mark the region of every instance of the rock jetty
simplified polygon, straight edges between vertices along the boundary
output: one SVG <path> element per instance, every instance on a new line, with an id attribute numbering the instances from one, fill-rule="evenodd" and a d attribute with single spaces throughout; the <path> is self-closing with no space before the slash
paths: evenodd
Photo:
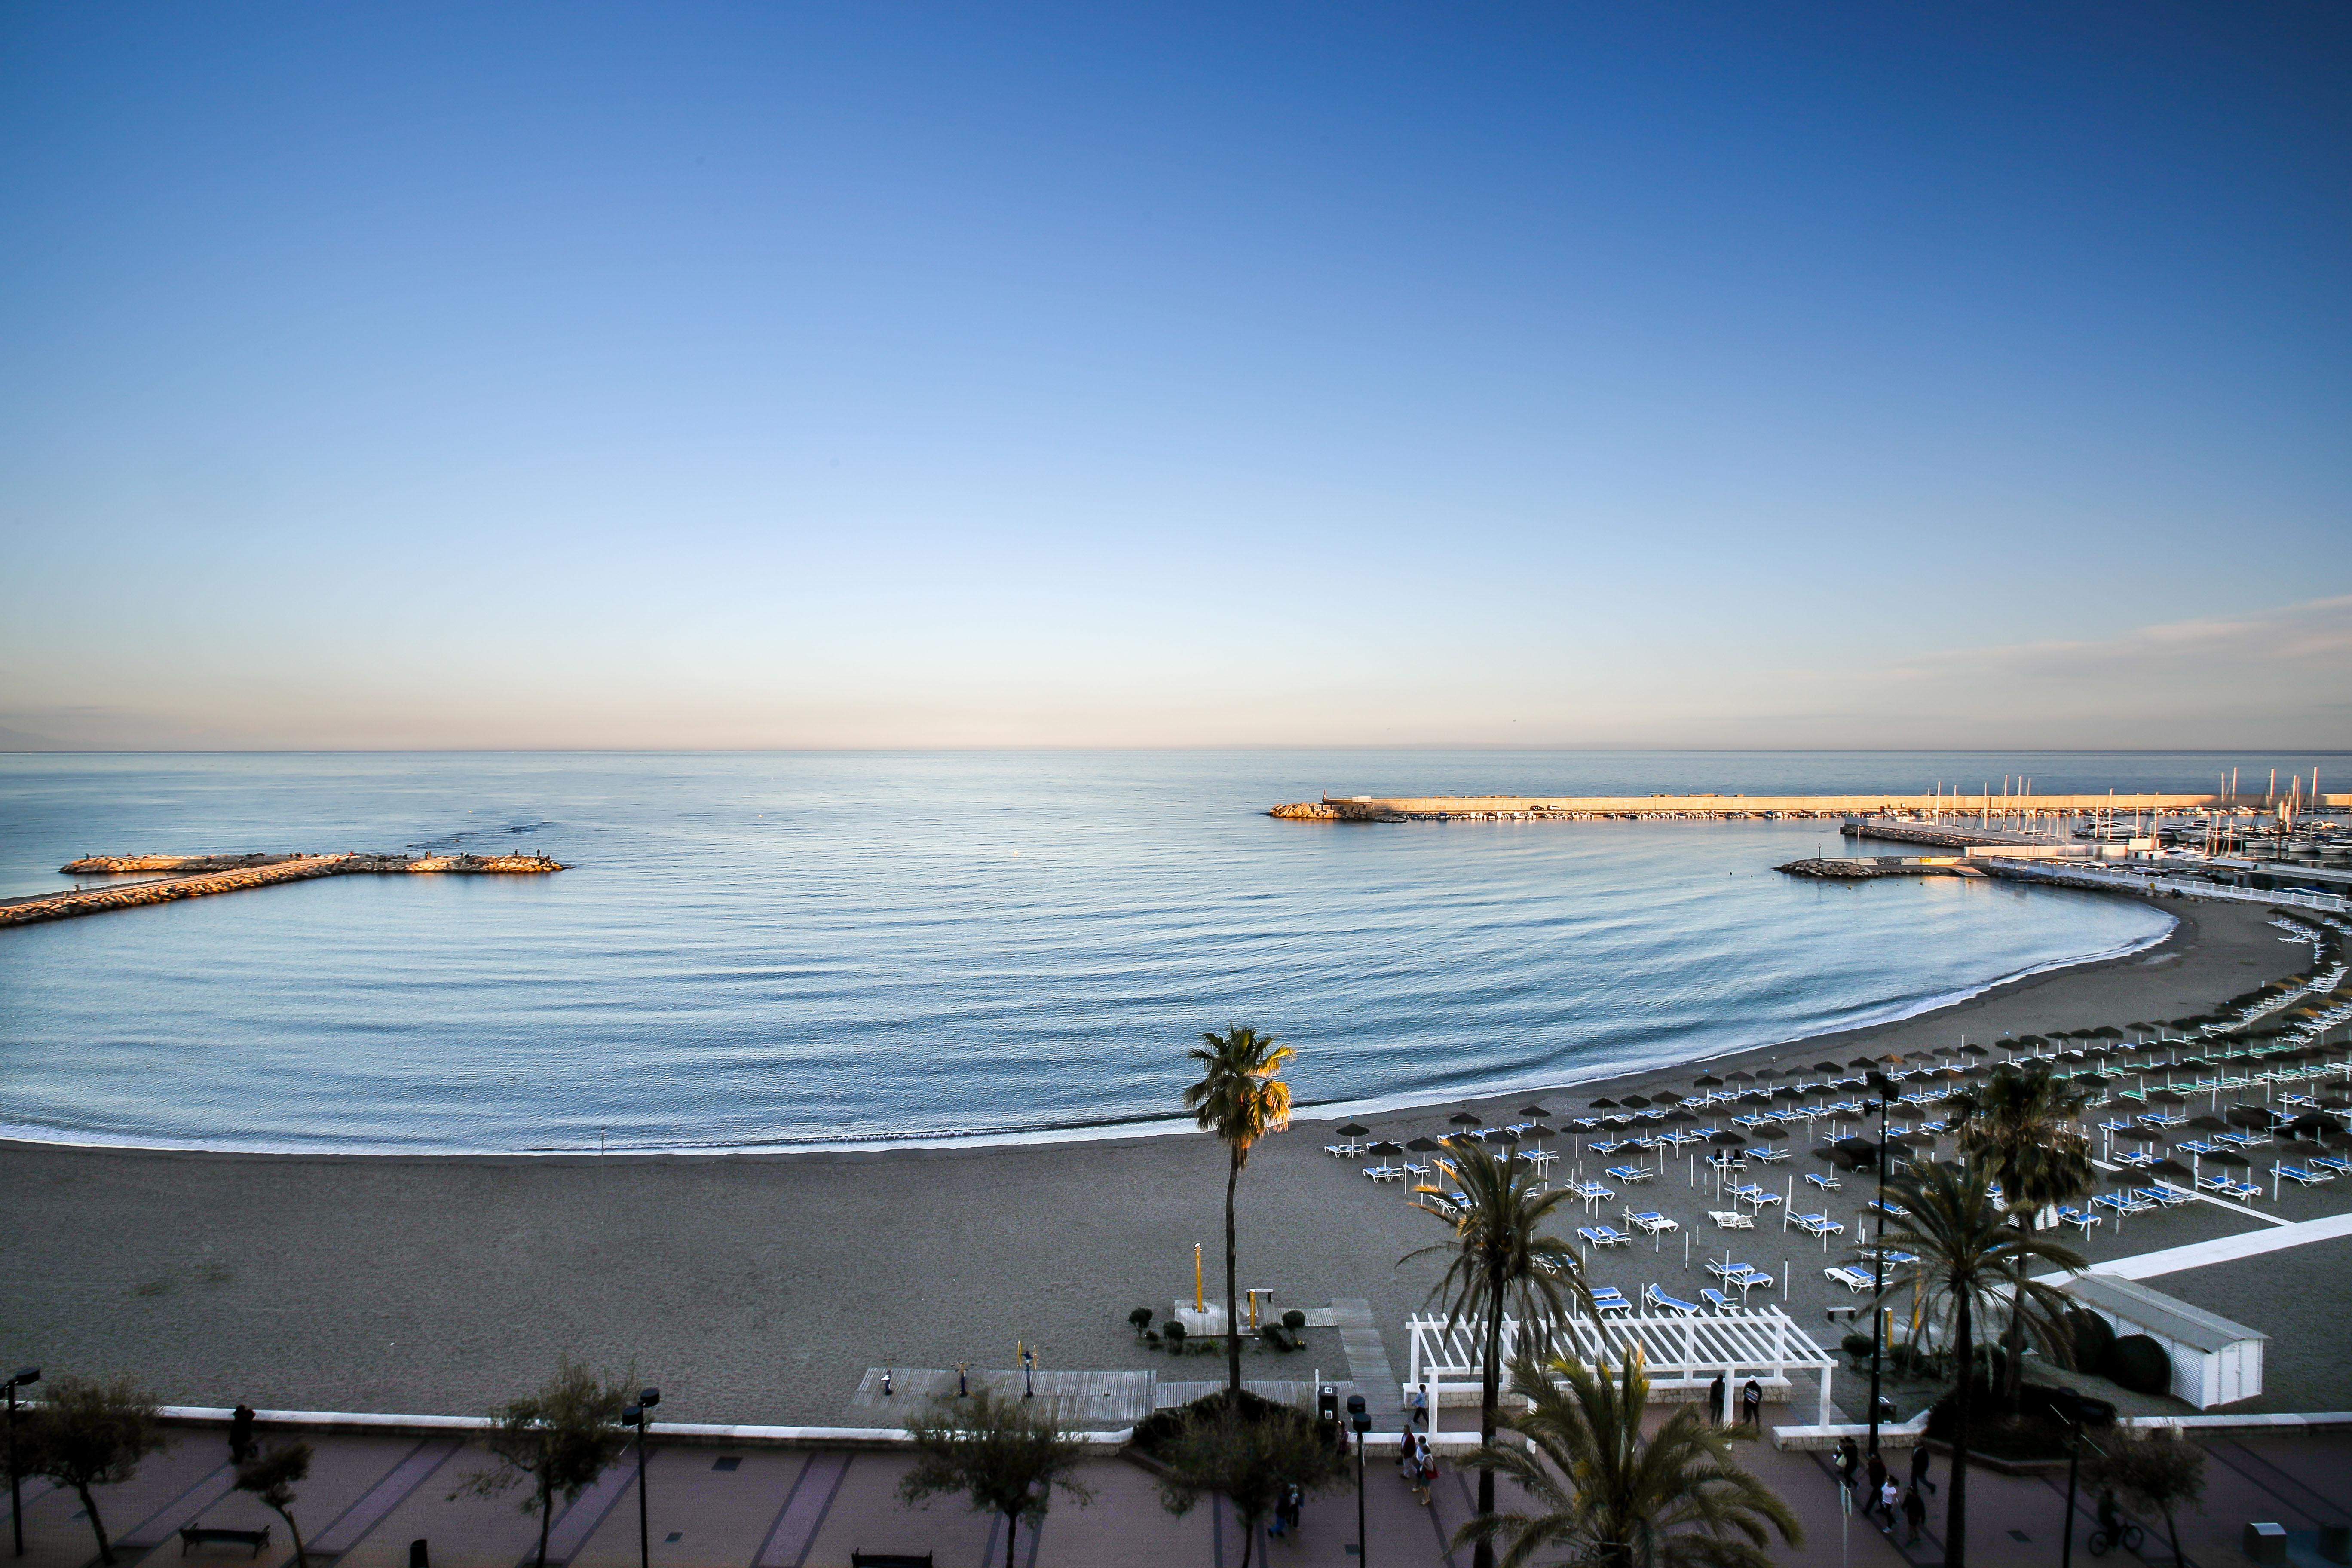
<path id="1" fill-rule="evenodd" d="M 0 902 L 0 927 L 23 925 L 336 875 L 368 874 L 546 874 L 569 868 L 545 856 L 408 855 L 347 854 L 329 855 L 253 853 L 215 856 L 90 856 L 60 868 L 68 875 L 120 875 L 152 871 L 167 873 L 158 878 Z"/>

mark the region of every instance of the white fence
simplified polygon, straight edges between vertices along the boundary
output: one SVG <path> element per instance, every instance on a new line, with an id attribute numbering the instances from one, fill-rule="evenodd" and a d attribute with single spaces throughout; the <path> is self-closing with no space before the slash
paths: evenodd
<path id="1" fill-rule="evenodd" d="M 1735 1393 L 1746 1379 L 1755 1378 L 1786 1399 L 1791 1371 L 1810 1371 L 1819 1377 L 1819 1421 L 1829 1420 L 1834 1359 L 1775 1306 L 1723 1315 L 1627 1316 L 1600 1320 L 1573 1316 L 1553 1329 L 1554 1350 L 1612 1373 L 1622 1371 L 1623 1358 L 1638 1345 L 1654 1391 L 1704 1389 L 1719 1373 Z M 1408 1321 L 1411 1350 L 1407 1387 L 1425 1390 L 1433 1408 L 1444 1403 L 1444 1394 L 1482 1384 L 1484 1322 L 1465 1321 L 1450 1327 L 1443 1317 L 1415 1316 Z M 1507 1317 L 1502 1323 L 1501 1363 L 1507 1373 L 1517 1352 L 1520 1321 Z"/>

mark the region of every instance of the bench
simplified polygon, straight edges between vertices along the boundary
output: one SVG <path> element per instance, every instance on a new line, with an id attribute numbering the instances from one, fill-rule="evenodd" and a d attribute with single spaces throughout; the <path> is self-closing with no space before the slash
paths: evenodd
<path id="1" fill-rule="evenodd" d="M 268 1544 L 270 1531 L 268 1526 L 257 1530 L 246 1530 L 196 1527 L 184 1527 L 177 1531 L 182 1541 L 183 1557 L 193 1546 L 217 1543 L 248 1546 L 256 1558 Z"/>
<path id="2" fill-rule="evenodd" d="M 934 1553 L 927 1552 L 921 1554 L 905 1553 L 871 1553 L 853 1549 L 852 1568 L 934 1568 Z"/>

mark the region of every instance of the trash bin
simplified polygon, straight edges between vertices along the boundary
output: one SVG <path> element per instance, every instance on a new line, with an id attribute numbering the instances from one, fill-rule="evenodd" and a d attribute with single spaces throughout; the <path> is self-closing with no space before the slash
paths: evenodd
<path id="1" fill-rule="evenodd" d="M 2242 1549 L 2248 1558 L 2257 1564 L 2284 1564 L 2287 1561 L 2287 1532 L 2283 1525 L 2273 1522 L 2249 1522 L 2244 1526 Z"/>

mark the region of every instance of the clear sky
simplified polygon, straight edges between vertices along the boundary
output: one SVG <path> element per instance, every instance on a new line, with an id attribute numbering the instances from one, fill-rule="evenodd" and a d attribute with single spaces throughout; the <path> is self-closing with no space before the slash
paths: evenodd
<path id="1" fill-rule="evenodd" d="M 1433 6 L 10 5 L 0 20 L 0 742 L 20 748 L 1360 743 L 2352 747 L 2352 7 L 2131 5 Z"/>

